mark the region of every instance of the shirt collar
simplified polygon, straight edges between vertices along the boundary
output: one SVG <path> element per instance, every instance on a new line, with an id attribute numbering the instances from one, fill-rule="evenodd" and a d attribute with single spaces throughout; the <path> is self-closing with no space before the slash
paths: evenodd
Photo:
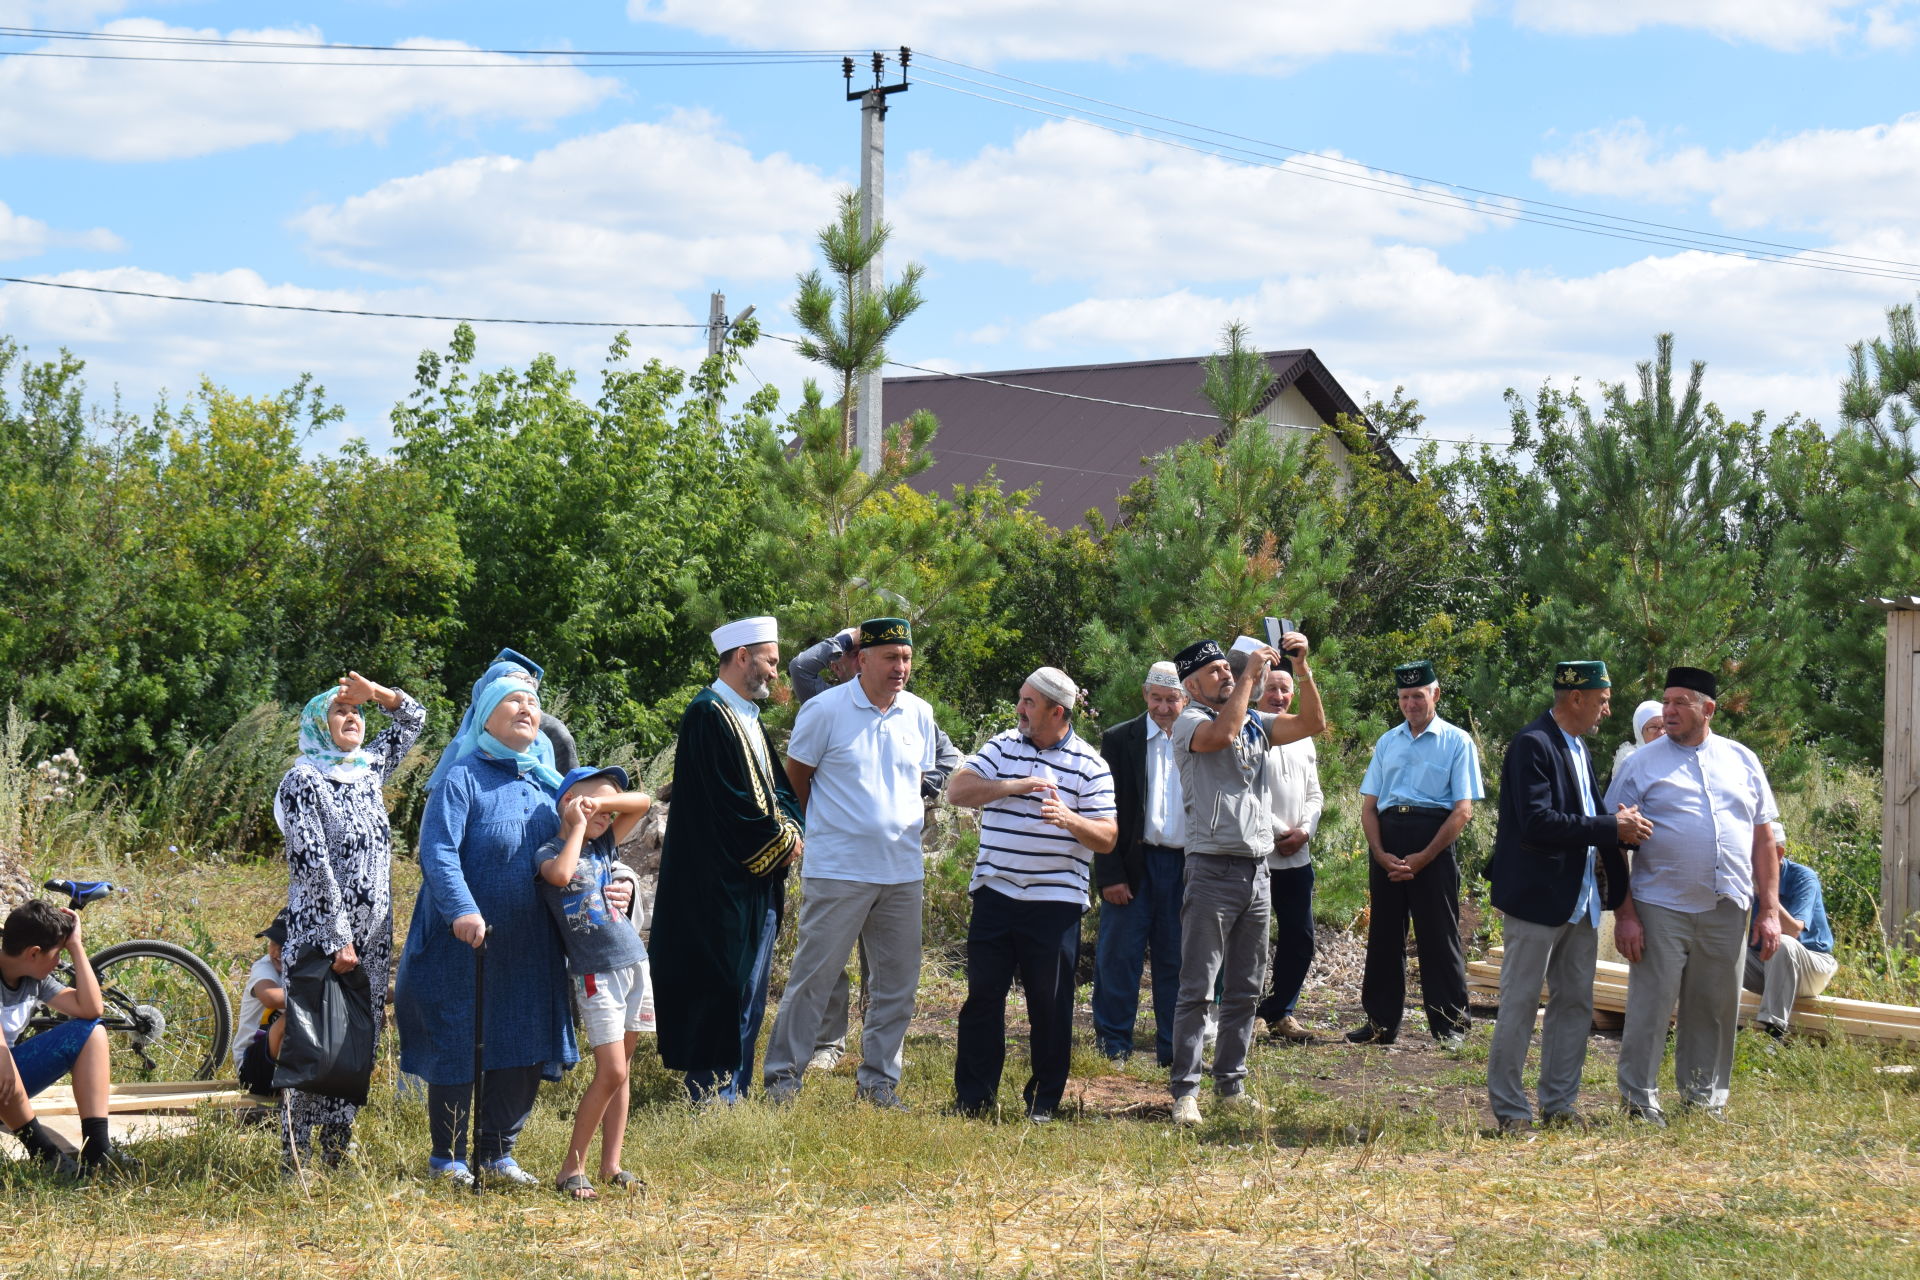
<path id="1" fill-rule="evenodd" d="M 1146 738 L 1150 743 L 1157 738 L 1171 738 L 1149 715 L 1146 719 Z"/>
<path id="2" fill-rule="evenodd" d="M 1016 729 L 1014 731 L 1022 742 L 1038 751 L 1057 751 L 1066 749 L 1075 736 L 1070 724 L 1066 733 L 1060 740 L 1046 747 L 1041 747 L 1028 735 Z M 1149 721 L 1150 727 L 1153 722 Z"/>
<path id="3" fill-rule="evenodd" d="M 756 720 L 760 717 L 760 709 L 757 703 L 743 697 L 723 681 L 716 679 L 709 687 L 737 714 Z"/>

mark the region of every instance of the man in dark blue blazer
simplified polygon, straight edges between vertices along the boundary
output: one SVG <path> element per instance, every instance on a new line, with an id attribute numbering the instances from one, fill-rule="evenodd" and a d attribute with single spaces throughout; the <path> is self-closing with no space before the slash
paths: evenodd
<path id="1" fill-rule="evenodd" d="M 1610 710 L 1610 683 L 1603 661 L 1569 661 L 1555 665 L 1553 707 L 1519 732 L 1509 744 L 1502 770 L 1498 824 L 1489 872 L 1493 905 L 1504 913 L 1500 1008 L 1488 1062 L 1489 1098 L 1501 1133 L 1530 1130 L 1534 1116 L 1521 1079 L 1544 981 L 1549 993 L 1542 1029 L 1538 1094 L 1543 1123 L 1573 1122 L 1593 1011 L 1593 986 L 1601 912 L 1617 906 L 1627 890 L 1627 867 L 1620 848 L 1638 844 L 1652 829 L 1635 807 L 1604 814 L 1591 754 L 1582 739 L 1594 732 Z"/>

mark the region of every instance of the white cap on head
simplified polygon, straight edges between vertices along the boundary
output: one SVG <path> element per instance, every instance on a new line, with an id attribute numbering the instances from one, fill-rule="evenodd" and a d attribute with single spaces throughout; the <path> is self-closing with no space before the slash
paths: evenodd
<path id="1" fill-rule="evenodd" d="M 1243 652 L 1250 653 L 1268 647 L 1266 642 L 1247 635 L 1241 635 L 1232 644 L 1230 652 Z"/>
<path id="2" fill-rule="evenodd" d="M 736 647 L 777 641 L 777 620 L 770 616 L 761 616 L 741 619 L 727 623 L 710 634 L 717 653 L 724 653 Z"/>
<path id="3" fill-rule="evenodd" d="M 1146 686 L 1155 686 L 1178 690 L 1183 690 L 1175 665 L 1169 661 L 1159 661 L 1152 664 L 1144 682 Z"/>
<path id="4" fill-rule="evenodd" d="M 1028 676 L 1025 682 L 1050 700 L 1070 710 L 1077 704 L 1078 688 L 1065 672 L 1050 666 L 1042 666 Z"/>

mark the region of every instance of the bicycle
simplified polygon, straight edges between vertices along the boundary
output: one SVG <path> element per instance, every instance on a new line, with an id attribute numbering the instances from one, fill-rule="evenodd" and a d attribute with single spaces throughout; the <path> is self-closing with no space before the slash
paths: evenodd
<path id="1" fill-rule="evenodd" d="M 105 1008 L 101 1021 L 111 1044 L 112 1080 L 177 1081 L 210 1079 L 228 1061 L 233 1016 L 226 992 L 212 967 L 186 948 L 161 940 L 137 939 L 113 944 L 90 954 L 89 959 L 101 987 Z M 45 890 L 66 895 L 74 912 L 117 891 L 109 881 L 46 880 Z M 67 1020 L 66 1016 L 43 1005 L 38 1008 L 21 1034 L 23 1039 Z M 64 965 L 54 974 L 59 981 L 72 985 L 72 966 Z"/>

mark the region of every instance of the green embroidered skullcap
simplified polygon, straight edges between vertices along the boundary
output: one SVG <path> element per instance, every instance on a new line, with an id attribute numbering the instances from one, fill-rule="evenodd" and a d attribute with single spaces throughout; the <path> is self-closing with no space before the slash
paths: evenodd
<path id="1" fill-rule="evenodd" d="M 1418 688 L 1437 683 L 1437 676 L 1430 660 L 1420 660 L 1413 662 L 1402 664 L 1393 668 L 1397 688 Z"/>
<path id="2" fill-rule="evenodd" d="M 899 644 L 912 646 L 913 642 L 910 623 L 906 619 L 894 617 L 883 617 L 866 620 L 861 624 L 859 642 L 862 648 L 874 646 Z"/>
<path id="3" fill-rule="evenodd" d="M 1591 660 L 1559 661 L 1555 666 L 1554 683 L 1555 691 L 1606 689 L 1612 687 L 1604 661 Z"/>

